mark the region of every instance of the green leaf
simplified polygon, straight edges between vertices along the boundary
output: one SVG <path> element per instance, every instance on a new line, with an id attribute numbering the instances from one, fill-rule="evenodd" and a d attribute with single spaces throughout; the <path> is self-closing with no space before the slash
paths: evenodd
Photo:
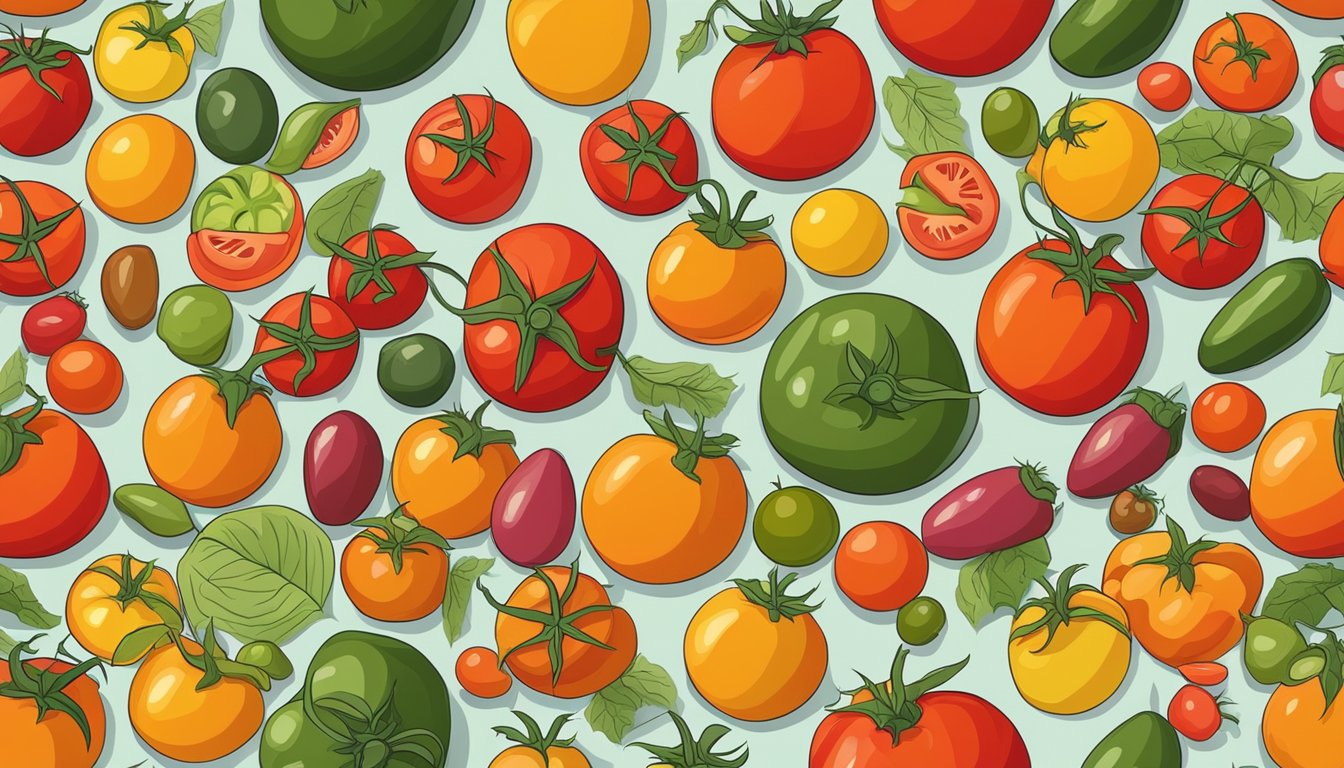
<path id="1" fill-rule="evenodd" d="M 26 577 L 0 563 L 0 610 L 14 614 L 21 622 L 30 627 L 42 629 L 52 629 L 60 624 L 60 618 L 46 610 L 36 598 Z"/>
<path id="2" fill-rule="evenodd" d="M 613 743 L 619 744 L 634 726 L 636 713 L 644 707 L 656 707 L 670 710 L 676 705 L 677 692 L 671 676 L 661 667 L 648 661 L 643 655 L 638 655 L 628 670 L 619 678 L 595 694 L 584 713 L 584 717 L 592 729 L 603 734 Z"/>
<path id="3" fill-rule="evenodd" d="M 1344 395 L 1344 354 L 1330 354 L 1327 363 L 1322 382 L 1321 395 L 1333 394 Z"/>
<path id="4" fill-rule="evenodd" d="M 198 11 L 186 22 L 185 26 L 191 33 L 196 42 L 197 46 L 213 57 L 217 55 L 218 43 L 223 27 L 223 13 L 225 3 L 221 3 L 203 8 Z"/>
<path id="5" fill-rule="evenodd" d="M 959 608 L 974 628 L 999 609 L 1005 607 L 1016 610 L 1034 580 L 1045 575 L 1050 559 L 1050 551 L 1045 538 L 1039 538 L 1015 547 L 981 556 L 965 564 L 960 570 L 955 598 Z"/>
<path id="6" fill-rule="evenodd" d="M 911 68 L 904 77 L 889 76 L 883 86 L 883 101 L 894 128 L 905 143 L 900 146 L 887 142 L 892 151 L 908 160 L 915 156 L 944 151 L 969 152 L 965 139 L 967 124 L 960 114 L 960 102 L 952 82 Z"/>
<path id="7" fill-rule="evenodd" d="M 17 643 L 11 636 L 2 630 L 0 630 L 0 656 L 8 656 L 9 652 L 14 648 Z"/>
<path id="8" fill-rule="evenodd" d="M 334 555 L 331 540 L 310 518 L 284 506 L 261 506 L 220 515 L 203 529 L 180 560 L 177 571 L 185 612 L 197 628 L 212 618 L 216 627 L 245 642 L 263 640 L 280 644 L 320 617 L 334 582 Z"/>
<path id="9" fill-rule="evenodd" d="M 1280 576 L 1269 589 L 1261 606 L 1260 616 L 1277 619 L 1292 626 L 1297 622 L 1317 627 L 1332 608 L 1344 613 L 1344 571 L 1331 564 L 1310 563 L 1304 565 L 1297 571 Z"/>
<path id="10" fill-rule="evenodd" d="M 660 363 L 640 356 L 622 357 L 619 361 L 629 378 L 632 394 L 637 401 L 652 408 L 661 408 L 669 405 L 683 410 L 693 417 L 714 418 L 726 408 L 732 393 L 737 388 L 731 377 L 720 376 L 712 365 L 691 363 Z"/>
<path id="11" fill-rule="evenodd" d="M 384 183 L 384 176 L 379 170 L 369 169 L 363 175 L 338 184 L 317 200 L 308 213 L 306 239 L 317 254 L 330 257 L 335 253 L 326 243 L 342 245 L 356 234 L 367 231 L 371 227 L 375 208 L 380 198 Z"/>
<path id="12" fill-rule="evenodd" d="M 690 60 L 704 52 L 708 45 L 711 26 L 707 20 L 700 20 L 695 22 L 691 31 L 681 37 L 676 53 L 679 70 Z"/>
<path id="13" fill-rule="evenodd" d="M 451 570 L 442 610 L 444 632 L 451 644 L 461 637 L 473 588 L 478 579 L 489 571 L 495 562 L 493 558 L 480 558 L 467 556 L 458 558 Z"/>
<path id="14" fill-rule="evenodd" d="M 22 349 L 16 349 L 0 368 L 0 408 L 3 408 L 16 400 L 23 394 L 26 381 L 27 367 L 27 361 Z"/>
<path id="15" fill-rule="evenodd" d="M 1254 190 L 1266 213 L 1278 223 L 1284 237 L 1293 242 L 1299 242 L 1319 239 L 1323 234 L 1326 222 L 1335 206 L 1344 196 L 1344 173 L 1332 172 L 1310 179 L 1299 178 L 1275 168 L 1266 168 L 1268 180 Z"/>

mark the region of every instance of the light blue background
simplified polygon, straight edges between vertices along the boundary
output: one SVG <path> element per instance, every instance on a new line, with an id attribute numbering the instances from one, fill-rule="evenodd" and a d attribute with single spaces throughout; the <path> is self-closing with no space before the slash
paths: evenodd
<path id="1" fill-rule="evenodd" d="M 957 483 L 1017 459 L 1044 462 L 1058 481 L 1092 417 L 1046 420 L 1013 404 L 989 385 L 974 356 L 974 315 L 985 285 L 1003 260 L 1035 239 L 1013 199 L 1015 165 L 988 150 L 977 129 L 980 104 L 993 88 L 1007 83 L 1027 92 L 1047 116 L 1073 92 L 1136 104 L 1159 129 L 1172 118 L 1145 107 L 1133 86 L 1137 70 L 1104 80 L 1081 81 L 1052 64 L 1043 37 L 1005 72 L 957 83 L 976 154 L 1001 190 L 1005 209 L 990 244 L 965 260 L 937 264 L 906 248 L 896 230 L 881 266 L 858 279 L 825 278 L 805 269 L 788 248 L 788 223 L 806 196 L 826 187 L 860 188 L 893 214 L 902 162 L 881 141 L 895 137 L 885 115 L 856 158 L 821 179 L 784 185 L 752 178 L 725 160 L 711 136 L 709 97 L 713 73 L 729 45 L 724 39 L 678 74 L 672 52 L 708 0 L 654 0 L 654 41 L 646 66 L 628 96 L 660 100 L 687 114 L 699 137 L 703 168 L 737 195 L 753 186 L 762 192 L 752 212 L 777 216 L 773 232 L 789 256 L 789 281 L 784 303 L 770 324 L 752 339 L 727 348 L 697 348 L 660 327 L 647 307 L 642 285 L 651 249 L 684 215 L 680 210 L 651 219 L 623 218 L 599 204 L 582 181 L 576 146 L 589 121 L 624 99 L 586 109 L 556 105 L 528 88 L 506 52 L 504 0 L 481 0 L 459 45 L 426 75 L 401 88 L 364 95 L 363 130 L 356 148 L 330 167 L 295 175 L 295 186 L 308 206 L 332 185 L 374 167 L 389 179 L 376 220 L 395 224 L 417 245 L 462 270 L 497 235 L 522 224 L 553 221 L 576 227 L 600 245 L 622 276 L 628 302 L 623 349 L 657 359 L 708 361 L 742 385 L 721 426 L 742 439 L 735 454 L 756 503 L 774 479 L 805 481 L 771 454 L 755 408 L 760 370 L 771 340 L 804 306 L 845 291 L 882 291 L 915 300 L 946 325 L 959 345 L 975 388 L 983 388 L 980 427 L 963 459 L 936 481 L 911 493 L 870 500 L 831 492 L 846 528 L 867 519 L 894 519 L 916 530 L 925 509 Z M 480 227 L 452 227 L 424 212 L 407 189 L 401 160 L 412 122 L 430 105 L 452 94 L 488 89 L 522 115 L 535 137 L 534 169 L 520 204 L 503 219 Z M 1075 765 L 1105 733 L 1140 709 L 1164 709 L 1182 680 L 1135 645 L 1131 671 L 1120 693 L 1088 715 L 1061 719 L 1033 710 L 1018 697 L 1005 666 L 1007 612 L 975 632 L 955 608 L 956 563 L 933 562 L 927 590 L 949 609 L 949 629 L 935 645 L 915 650 L 911 677 L 970 654 L 971 664 L 948 688 L 971 690 L 993 701 L 1015 721 L 1040 768 Z M 149 327 L 128 333 L 102 309 L 98 272 L 113 249 L 137 242 L 154 247 L 161 272 L 161 296 L 194 280 L 184 252 L 190 203 L 166 222 L 141 228 L 116 223 L 85 202 L 89 244 L 83 267 L 71 285 L 91 301 L 89 335 L 112 347 L 127 369 L 126 391 L 111 412 L 79 419 L 101 449 L 114 485 L 149 481 L 139 449 L 144 414 L 165 386 L 192 370 L 169 354 Z M 0 168 L 7 177 L 43 180 L 85 200 L 83 167 L 92 140 L 111 123 L 135 111 L 162 114 L 194 134 L 195 91 L 212 68 L 237 65 L 262 73 L 276 93 L 282 115 L 302 102 L 346 97 L 297 74 L 270 46 L 254 3 L 230 0 L 219 58 L 199 53 L 189 85 L 167 102 L 141 106 L 118 102 L 94 83 L 95 105 L 83 136 L 38 161 L 4 156 Z M 461 648 L 492 644 L 492 610 L 473 600 L 468 635 L 450 649 L 436 616 L 406 625 L 377 624 L 360 616 L 337 585 L 324 618 L 285 646 L 301 675 L 314 648 L 340 628 L 361 627 L 402 637 L 427 652 L 453 689 L 454 736 L 449 765 L 482 768 L 505 744 L 489 727 L 511 723 L 510 708 L 522 708 L 546 723 L 556 713 L 581 710 L 583 702 L 556 702 L 516 686 L 506 698 L 481 702 L 459 692 L 451 668 Z M 808 569 L 799 581 L 825 603 L 816 614 L 830 641 L 831 674 L 806 707 L 782 721 L 737 725 L 725 744 L 749 741 L 754 766 L 803 767 L 812 733 L 840 688 L 885 673 L 898 642 L 893 616 L 863 613 L 838 594 L 826 564 Z M 461 327 L 454 317 L 426 306 L 408 325 L 389 331 L 365 333 L 357 372 L 336 392 L 309 400 L 275 397 L 287 439 L 280 469 L 246 505 L 272 503 L 303 509 L 302 447 L 313 424 L 337 408 L 357 409 L 376 425 L 389 456 L 401 431 L 423 413 L 399 407 L 380 393 L 375 374 L 377 351 L 386 340 L 418 330 L 439 335 L 460 351 Z M 583 568 L 608 575 L 615 601 L 634 614 L 642 653 L 671 672 L 681 692 L 682 711 L 696 731 L 719 719 L 694 693 L 684 673 L 680 641 L 692 613 L 730 577 L 763 575 L 769 566 L 746 537 L 727 563 L 693 584 L 647 588 L 611 576 L 584 548 Z M 564 412 L 535 416 L 490 409 L 491 423 L 516 431 L 520 456 L 546 446 L 562 450 L 581 485 L 596 458 L 622 435 L 644 430 L 637 407 L 613 375 L 590 399 Z M 1214 381 L 1194 363 L 1195 344 L 1206 323 L 1238 285 L 1201 294 L 1156 278 L 1142 285 L 1154 321 L 1148 352 L 1135 382 L 1161 391 L 1184 384 L 1188 398 Z M 1235 9 L 1263 12 L 1282 23 L 1296 42 L 1304 75 L 1278 112 L 1292 119 L 1299 136 L 1280 159 L 1298 176 L 1342 168 L 1339 154 L 1316 139 L 1308 116 L 1309 78 L 1321 47 L 1338 42 L 1344 22 L 1306 21 L 1264 0 L 1243 0 Z M 62 613 L 66 590 L 82 567 L 103 554 L 127 551 L 172 567 L 190 539 L 154 540 L 110 510 L 93 534 L 71 551 L 42 561 L 7 561 L 28 575 L 46 607 Z M 1225 523 L 1195 510 L 1184 486 L 1194 466 L 1215 461 L 1247 475 L 1253 451 L 1218 458 L 1187 434 L 1185 449 L 1151 483 L 1193 538 L 1201 533 L 1248 544 L 1261 556 L 1267 585 L 1299 564 L 1276 550 L 1248 523 Z M 1344 326 L 1337 309 L 1304 341 L 1272 363 L 1239 375 L 1266 399 L 1271 421 L 1297 409 L 1335 405 L 1316 396 L 1320 371 Z M 1270 765 L 1259 746 L 1259 719 L 1269 690 L 1244 677 L 1238 651 L 1225 659 L 1232 671 L 1226 690 L 1243 722 L 1225 728 L 1208 743 L 1187 745 L 1187 766 Z M 1050 539 L 1056 570 L 1078 561 L 1090 564 L 1080 576 L 1093 583 L 1116 538 L 1106 524 L 1105 504 L 1066 498 Z M 326 283 L 327 261 L 305 249 L 296 265 L 274 284 L 234 297 L 237 316 L 226 364 L 246 359 L 257 317 L 282 296 Z M 139 742 L 126 719 L 126 698 L 132 670 L 117 669 L 103 688 L 111 725 L 101 766 L 170 765 Z M 909 66 L 881 35 L 868 2 L 851 0 L 840 8 L 838 25 L 867 54 L 880 97 L 881 81 Z M 1194 41 L 1223 12 L 1221 3 L 1191 0 L 1159 57 L 1189 67 Z M 104 15 L 120 4 L 94 0 L 50 22 L 58 39 L 89 46 Z M 645 754 L 612 745 L 578 719 L 571 731 L 598 767 L 646 765 Z M 0 352 L 17 346 L 20 320 L 30 301 L 4 297 L 0 306 Z M 1260 263 L 1316 255 L 1316 243 L 1283 243 L 1271 221 Z M 1089 232 L 1117 231 L 1126 237 L 1120 260 L 1139 265 L 1139 216 L 1132 215 Z M 462 374 L 443 404 L 474 406 L 483 398 L 458 358 Z M 199 146 L 193 195 L 227 167 Z M 506 595 L 524 573 L 499 562 L 486 583 Z M 633 733 L 632 738 L 672 744 L 676 736 L 664 718 Z M 457 543 L 462 554 L 492 556 L 492 544 L 483 536 Z M 298 690 L 294 680 L 279 684 L 266 698 L 271 709 Z M 255 765 L 256 740 L 219 765 Z M 44 360 L 33 359 L 29 379 L 42 390 Z M 339 553 L 354 530 L 329 529 Z M 4 614 L 0 627 L 19 637 L 28 631 Z M 1196 87 L 1196 105 L 1212 106 Z M 197 510 L 198 525 L 215 513 Z M 565 557 L 580 551 L 580 534 Z"/>

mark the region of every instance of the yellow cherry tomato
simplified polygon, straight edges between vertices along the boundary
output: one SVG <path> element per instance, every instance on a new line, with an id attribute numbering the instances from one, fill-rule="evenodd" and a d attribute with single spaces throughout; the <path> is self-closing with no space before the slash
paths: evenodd
<path id="1" fill-rule="evenodd" d="M 1040 184 L 1046 196 L 1064 213 L 1076 219 L 1097 222 L 1113 220 L 1129 212 L 1141 202 L 1156 181 L 1159 167 L 1159 151 L 1153 130 L 1144 117 L 1127 105 L 1107 99 L 1075 99 L 1048 120 L 1042 133 L 1049 141 L 1038 146 L 1027 167 L 1028 174 Z"/>
<path id="2" fill-rule="evenodd" d="M 96 76 L 102 86 L 113 96 L 129 102 L 142 103 L 159 101 L 170 97 L 182 88 L 188 78 L 192 61 L 198 46 L 213 54 L 219 30 L 220 6 L 205 7 L 191 17 L 187 16 L 189 4 L 185 4 L 175 15 L 169 17 L 166 7 L 151 3 L 135 3 L 114 11 L 103 20 L 94 45 L 93 57 Z"/>
<path id="3" fill-rule="evenodd" d="M 650 13 L 648 0 L 511 0 L 507 14 L 507 39 L 512 58 L 519 72 L 530 85 L 545 96 L 560 103 L 579 106 L 596 104 L 614 98 L 629 87 L 638 75 L 648 55 L 650 40 Z"/>
<path id="4" fill-rule="evenodd" d="M 195 154 L 191 140 L 181 128 L 161 116 L 142 114 L 125 118 L 112 124 L 94 141 L 86 165 L 86 183 L 91 197 L 98 208 L 111 217 L 131 224 L 148 224 L 166 219 L 182 207 L 190 192 L 195 169 Z"/>
<path id="5" fill-rule="evenodd" d="M 822 274 L 843 277 L 856 276 L 871 270 L 886 252 L 889 239 L 889 224 L 879 205 L 864 193 L 845 189 L 828 189 L 814 194 L 799 208 L 792 222 L 792 241 L 795 252 L 807 267 Z"/>
<path id="6" fill-rule="evenodd" d="M 101 558 L 90 565 L 76 578 L 67 596 L 66 615 L 70 632 L 77 642 L 89 652 L 105 660 L 111 659 L 119 643 L 132 632 L 141 628 L 165 623 L 164 612 L 181 611 L 176 585 L 170 574 L 162 568 L 154 566 L 149 574 L 142 574 L 149 564 L 126 555 L 110 555 Z M 124 662 L 137 661 L 139 657 Z"/>

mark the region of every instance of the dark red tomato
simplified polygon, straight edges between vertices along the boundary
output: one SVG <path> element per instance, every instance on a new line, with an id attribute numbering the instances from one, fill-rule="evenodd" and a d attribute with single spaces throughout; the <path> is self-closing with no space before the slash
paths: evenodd
<path id="1" fill-rule="evenodd" d="M 0 293 L 15 296 L 35 296 L 54 290 L 71 280 L 81 264 L 85 248 L 85 223 L 82 209 L 64 192 L 38 181 L 10 181 L 0 176 L 4 184 L 0 189 Z"/>
<path id="2" fill-rule="evenodd" d="M 805 33 L 801 38 L 808 54 L 793 50 L 778 53 L 774 42 L 738 45 L 727 54 L 716 75 L 712 91 L 712 120 L 717 140 L 730 159 L 751 173 L 770 179 L 790 181 L 813 178 L 841 166 L 862 146 L 874 127 L 875 103 L 871 72 L 865 58 L 850 38 L 830 28 Z"/>
<path id="3" fill-rule="evenodd" d="M 986 75 L 1004 68 L 1019 58 L 1040 35 L 1052 9 L 1053 0 L 874 0 L 874 7 L 879 23 L 887 37 L 900 53 L 920 67 L 945 75 L 972 77 Z"/>
<path id="4" fill-rule="evenodd" d="M 1168 112 L 1174 112 L 1184 108 L 1191 98 L 1193 86 L 1189 75 L 1177 65 L 1167 62 L 1155 62 L 1145 66 L 1139 75 L 1138 86 L 1141 95 L 1156 109 Z"/>
<path id="5" fill-rule="evenodd" d="M 427 281 L 420 267 L 432 254 L 419 251 L 409 240 L 387 227 L 379 227 L 367 232 L 356 234 L 343 245 L 336 247 L 328 269 L 328 289 L 331 300 L 341 308 L 357 327 L 370 330 L 390 328 L 404 323 L 419 310 L 427 294 Z"/>
<path id="6" fill-rule="evenodd" d="M 261 319 L 254 346 L 254 356 L 283 349 L 288 352 L 261 365 L 267 380 L 276 390 L 292 396 L 307 397 L 322 394 L 336 387 L 348 377 L 356 363 L 359 336 L 356 327 L 340 306 L 329 298 L 300 292 L 281 299 Z"/>
<path id="7" fill-rule="evenodd" d="M 1145 278 L 1152 270 L 1127 270 L 1103 250 L 1093 249 L 1080 256 L 1080 247 L 1049 238 L 1039 245 L 1034 244 L 1007 261 L 988 284 L 977 318 L 977 349 L 985 372 L 1002 391 L 1020 404 L 1047 415 L 1070 416 L 1090 412 L 1108 403 L 1126 389 L 1143 359 L 1149 332 L 1149 316 L 1144 298 L 1134 280 Z M 1063 255 L 1064 266 L 1038 256 L 1041 248 Z M 1084 301 L 1082 282 L 1091 285 L 1090 305 Z M 1096 270 L 1115 276 L 1106 281 Z M 1091 270 L 1080 269 L 1084 257 Z"/>
<path id="8" fill-rule="evenodd" d="M 30 353 L 42 356 L 50 356 L 60 347 L 79 338 L 85 329 L 87 318 L 86 303 L 77 293 L 63 293 L 32 305 L 25 314 L 21 324 L 21 336 L 24 346 Z"/>
<path id="9" fill-rule="evenodd" d="M 477 224 L 494 220 L 508 212 L 518 200 L 529 175 L 532 159 L 532 138 L 522 120 L 512 109 L 487 95 L 452 96 L 429 108 L 412 129 L 406 148 L 405 166 L 410 187 L 420 204 L 437 216 L 454 223 Z"/>
<path id="10" fill-rule="evenodd" d="M 536 224 L 517 228 L 501 236 L 478 259 L 470 275 L 464 309 L 455 311 L 464 321 L 464 346 L 467 363 L 478 383 L 491 398 L 510 407 L 529 412 L 555 411 L 581 401 L 601 383 L 613 359 L 609 350 L 619 343 L 623 326 L 624 306 L 620 283 L 609 261 L 593 243 L 576 231 L 558 224 Z M 510 317 L 500 319 L 497 299 L 509 296 Z"/>
<path id="11" fill-rule="evenodd" d="M 960 259 L 981 248 L 992 235 L 999 215 L 1000 205 L 997 189 L 981 165 L 970 156 L 959 152 L 944 152 L 913 157 L 902 172 L 901 185 L 906 196 L 898 206 L 898 222 L 903 235 L 912 248 L 926 257 L 941 260 Z"/>
<path id="12" fill-rule="evenodd" d="M 1205 689 L 1196 685 L 1188 684 L 1179 689 L 1169 704 L 1167 717 L 1172 726 L 1185 737 L 1194 741 L 1206 741 L 1218 731 L 1224 719 L 1228 719 L 1235 723 L 1237 719 L 1222 712 L 1218 700 Z"/>
<path id="13" fill-rule="evenodd" d="M 1315 130 L 1324 141 L 1337 148 L 1344 149 L 1344 45 L 1328 47 L 1324 52 L 1322 61 L 1314 76 L 1314 87 L 1310 101 L 1310 109 Z"/>
<path id="14" fill-rule="evenodd" d="M 34 156 L 46 154 L 66 145 L 82 128 L 90 112 L 92 97 L 88 74 L 74 47 L 62 42 L 48 39 L 45 30 L 38 39 L 18 37 L 0 41 L 0 146 L 17 155 Z"/>
<path id="15" fill-rule="evenodd" d="M 1164 186 L 1154 197 L 1151 207 L 1143 212 L 1142 249 L 1159 272 L 1177 284 L 1194 289 L 1210 289 L 1227 285 L 1245 273 L 1257 258 L 1264 240 L 1265 217 L 1262 207 L 1246 189 L 1209 175 L 1196 174 L 1181 177 Z"/>
<path id="16" fill-rule="evenodd" d="M 693 133 L 683 118 L 661 103 L 645 100 L 635 100 L 605 113 L 590 124 L 581 138 L 580 157 L 583 174 L 590 188 L 605 205 L 626 214 L 645 216 L 662 213 L 682 203 L 688 195 L 667 185 L 660 167 L 680 186 L 689 186 L 699 178 L 699 156 Z"/>

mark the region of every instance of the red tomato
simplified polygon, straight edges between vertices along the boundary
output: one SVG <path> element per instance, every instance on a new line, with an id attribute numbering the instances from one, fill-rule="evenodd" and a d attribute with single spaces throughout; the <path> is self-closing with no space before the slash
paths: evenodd
<path id="1" fill-rule="evenodd" d="M 1236 382 L 1220 382 L 1207 387 L 1195 401 L 1190 409 L 1190 424 L 1195 435 L 1204 445 L 1215 451 L 1226 453 L 1232 453 L 1248 446 L 1259 436 L 1265 425 L 1267 414 L 1264 403 L 1256 393 L 1244 385 Z"/>
<path id="2" fill-rule="evenodd" d="M 467 363 L 479 385 L 495 400 L 515 409 L 533 412 L 554 411 L 576 403 L 592 392 L 604 379 L 613 358 L 608 351 L 619 342 L 623 326 L 624 306 L 620 284 L 613 267 L 595 244 L 576 231 L 558 224 L 536 224 L 517 228 L 499 237 L 478 259 L 470 275 L 464 309 L 453 311 L 464 320 L 464 346 Z M 511 294 L 523 310 L 501 319 L 498 312 L 483 306 Z M 501 281 L 501 267 L 514 278 Z"/>
<path id="3" fill-rule="evenodd" d="M 1080 246 L 1049 238 L 1018 253 L 1001 268 L 988 284 L 977 318 L 977 349 L 984 369 L 997 386 L 1020 404 L 1047 415 L 1068 416 L 1083 414 L 1103 406 L 1124 391 L 1137 370 L 1146 349 L 1150 322 L 1144 297 L 1133 280 L 1148 276 L 1152 270 L 1128 270 L 1108 255 L 1093 249 L 1081 257 Z M 1076 266 L 1065 268 L 1038 256 L 1042 247 L 1051 252 L 1068 255 Z M 1093 271 L 1104 270 L 1123 277 L 1108 284 Z M 1085 303 L 1081 286 L 1084 281 L 1092 288 L 1090 304 Z M 1085 273 L 1079 269 L 1084 258 L 1093 267 Z"/>
<path id="4" fill-rule="evenodd" d="M 291 396 L 310 397 L 330 391 L 347 378 L 353 369 L 358 353 L 358 330 L 336 301 L 307 292 L 291 295 L 280 300 L 262 317 L 254 345 L 253 355 L 288 348 L 289 352 L 262 365 L 266 378 L 275 389 Z M 304 373 L 305 359 L 310 355 L 313 362 L 311 369 Z"/>
<path id="5" fill-rule="evenodd" d="M 532 137 L 516 112 L 488 95 L 452 96 L 430 107 L 412 129 L 406 148 L 405 165 L 409 185 L 417 200 L 434 215 L 454 223 L 477 224 L 495 220 L 510 210 L 517 203 L 529 175 L 532 159 Z"/>
<path id="6" fill-rule="evenodd" d="M 1227 285 L 1245 273 L 1255 261 L 1263 245 L 1265 216 L 1261 205 L 1246 189 L 1209 175 L 1194 174 L 1181 177 L 1164 186 L 1155 196 L 1149 209 L 1143 212 L 1142 245 L 1145 253 L 1159 272 L 1177 284 L 1194 289 L 1210 289 Z"/>
<path id="7" fill-rule="evenodd" d="M 53 353 L 46 368 L 46 382 L 50 395 L 57 404 L 71 413 L 90 414 L 103 412 L 115 403 L 122 390 L 124 375 L 120 362 L 108 348 L 92 340 L 80 339 L 64 345 Z"/>
<path id="8" fill-rule="evenodd" d="M 901 178 L 901 185 L 907 196 L 897 207 L 899 226 L 908 244 L 923 256 L 939 260 L 957 259 L 969 255 L 984 245 L 992 235 L 998 219 L 1000 204 L 996 188 L 982 166 L 970 156 L 959 152 L 945 152 L 914 157 L 906 165 Z M 949 207 L 964 210 L 964 215 L 953 210 L 943 211 Z"/>
<path id="9" fill-rule="evenodd" d="M 474 647 L 464 650 L 459 656 L 455 665 L 455 672 L 458 682 L 467 693 L 482 699 L 497 698 L 507 693 L 512 685 L 512 679 L 501 666 L 496 651 L 483 647 Z"/>
<path id="10" fill-rule="evenodd" d="M 1146 66 L 1139 74 L 1138 85 L 1140 94 L 1156 109 L 1168 112 L 1180 111 L 1189 101 L 1192 94 L 1192 83 L 1187 73 L 1177 65 L 1166 62 L 1155 62 Z"/>
<path id="11" fill-rule="evenodd" d="M 985 75 L 1002 69 L 1020 57 L 1039 36 L 1054 4 L 1052 0 L 874 0 L 874 7 L 879 22 L 887 37 L 901 54 L 922 68 L 946 75 L 970 77 Z"/>
<path id="12" fill-rule="evenodd" d="M 378 227 L 370 231 L 354 235 L 342 246 L 334 245 L 335 255 L 331 258 L 328 271 L 328 289 L 331 300 L 345 312 L 356 326 L 362 329 L 383 329 L 400 325 L 414 315 L 424 302 L 428 287 L 426 278 L 418 265 L 428 260 L 433 254 L 418 251 L 412 243 L 389 227 Z"/>
<path id="13" fill-rule="evenodd" d="M 1344 46 L 1337 45 L 1324 49 L 1322 62 L 1314 75 L 1314 87 L 1310 101 L 1310 109 L 1315 130 L 1324 141 L 1337 148 L 1344 149 Z"/>
<path id="14" fill-rule="evenodd" d="M 77 293 L 62 293 L 34 304 L 26 312 L 21 324 L 21 336 L 24 346 L 30 353 L 43 356 L 49 356 L 62 346 L 77 339 L 84 331 L 87 318 L 86 303 Z"/>
<path id="15" fill-rule="evenodd" d="M 15 296 L 36 296 L 58 288 L 71 279 L 81 264 L 85 248 L 85 224 L 82 209 L 64 192 L 38 181 L 11 181 L 0 176 L 5 185 L 0 190 L 0 294 Z"/>
<path id="16" fill-rule="evenodd" d="M 1198 686 L 1187 684 L 1178 691 L 1169 704 L 1167 718 L 1174 728 L 1185 737 L 1195 741 L 1206 741 L 1216 733 L 1224 719 L 1229 720 L 1234 723 L 1238 722 L 1236 718 L 1221 711 L 1219 700 L 1206 690 Z"/>
<path id="17" fill-rule="evenodd" d="M 699 156 L 693 133 L 685 120 L 665 105 L 649 100 L 635 100 L 605 113 L 590 124 L 580 141 L 580 161 L 585 179 L 595 195 L 607 206 L 626 214 L 645 216 L 662 213 L 682 203 L 688 195 L 668 185 L 659 169 L 663 168 L 673 181 L 682 186 L 692 185 L 699 178 Z"/>
<path id="18" fill-rule="evenodd" d="M 1228 678 L 1228 669 L 1218 662 L 1193 662 L 1181 665 L 1178 669 L 1184 678 L 1197 685 L 1206 687 L 1220 685 Z"/>
<path id="19" fill-rule="evenodd" d="M 91 88 L 86 68 L 77 55 L 78 50 L 66 43 L 48 39 L 45 30 L 40 38 L 12 38 L 0 42 L 0 120 L 0 146 L 14 154 L 24 156 L 44 155 L 63 146 L 79 133 L 89 114 L 92 102 Z"/>

